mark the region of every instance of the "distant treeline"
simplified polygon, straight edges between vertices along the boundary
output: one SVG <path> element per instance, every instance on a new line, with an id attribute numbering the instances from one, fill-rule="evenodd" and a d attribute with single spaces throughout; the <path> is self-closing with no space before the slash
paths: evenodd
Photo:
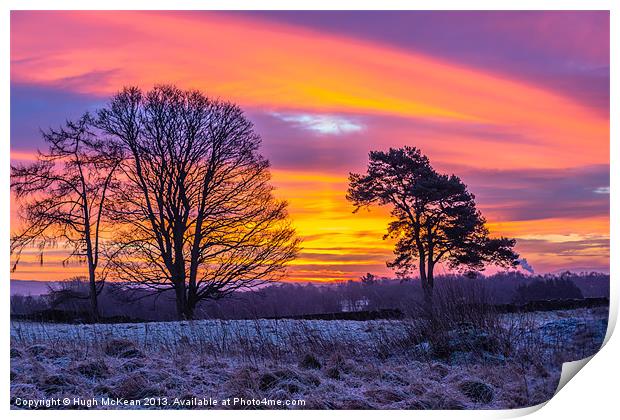
<path id="1" fill-rule="evenodd" d="M 215 318 L 230 319 L 283 317 L 344 312 L 397 310 L 410 315 L 418 310 L 423 300 L 423 292 L 419 282 L 415 279 L 405 281 L 366 275 L 361 280 L 327 284 L 305 283 L 283 283 L 273 284 L 254 291 L 238 292 L 225 299 L 201 302 L 196 311 L 197 318 Z M 511 272 L 473 277 L 450 275 L 437 277 L 436 284 L 438 293 L 447 293 L 461 300 L 464 304 L 479 303 L 497 305 L 523 305 L 534 301 L 565 299 L 605 298 L 609 296 L 609 275 L 601 273 L 570 273 L 539 275 L 526 275 L 516 272 Z M 51 288 L 49 293 L 39 296 L 11 296 L 11 312 L 14 317 L 61 321 L 87 321 L 88 314 L 87 283 L 79 279 Z M 159 321 L 176 319 L 175 297 L 173 291 L 153 296 L 149 291 L 138 291 L 125 289 L 122 284 L 108 283 L 102 290 L 99 300 L 103 318 L 116 322 L 120 321 L 145 320 Z"/>

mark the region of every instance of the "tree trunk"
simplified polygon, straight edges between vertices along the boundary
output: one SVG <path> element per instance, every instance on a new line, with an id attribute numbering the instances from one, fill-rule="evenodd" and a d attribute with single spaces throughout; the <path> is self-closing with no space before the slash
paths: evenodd
<path id="1" fill-rule="evenodd" d="M 420 256 L 419 263 L 420 280 L 423 288 L 426 286 L 427 277 L 426 274 L 426 265 L 424 256 Z"/>
<path id="2" fill-rule="evenodd" d="M 420 280 L 424 295 L 424 311 L 427 318 L 432 319 L 432 289 L 429 284 L 429 280 L 426 269 L 426 263 L 424 255 L 420 256 L 419 264 Z"/>
<path id="3" fill-rule="evenodd" d="M 92 264 L 89 262 L 89 293 L 91 312 L 92 322 L 98 322 L 100 318 L 99 314 L 96 281 L 96 277 L 95 270 Z"/>
<path id="4" fill-rule="evenodd" d="M 96 277 L 96 266 L 95 257 L 91 240 L 91 234 L 89 220 L 89 213 L 87 204 L 83 204 L 83 211 L 85 223 L 85 229 L 84 236 L 86 247 L 86 255 L 88 267 L 89 283 L 89 295 L 92 322 L 99 322 L 99 317 L 97 296 Z M 83 196 L 84 203 L 86 203 L 85 192 Z"/>
<path id="5" fill-rule="evenodd" d="M 429 259 L 428 266 L 426 276 L 427 276 L 426 280 L 427 286 L 425 291 L 425 295 L 426 307 L 428 313 L 431 320 L 434 320 L 434 307 L 433 302 L 434 280 L 434 275 L 433 273 L 434 269 L 434 265 Z"/>
<path id="6" fill-rule="evenodd" d="M 426 316 L 429 320 L 433 318 L 433 291 L 431 287 L 430 287 L 427 282 L 423 287 L 424 297 L 424 309 Z"/>
<path id="7" fill-rule="evenodd" d="M 195 304 L 189 301 L 189 300 L 186 302 L 185 313 L 185 319 L 190 320 L 194 319 Z"/>
<path id="8" fill-rule="evenodd" d="M 428 262 L 427 275 L 427 282 L 431 290 L 432 291 L 434 287 L 434 264 L 430 261 Z"/>
<path id="9" fill-rule="evenodd" d="M 177 316 L 179 320 L 186 320 L 187 302 L 185 291 L 185 281 L 174 281 L 175 286 L 176 302 Z"/>

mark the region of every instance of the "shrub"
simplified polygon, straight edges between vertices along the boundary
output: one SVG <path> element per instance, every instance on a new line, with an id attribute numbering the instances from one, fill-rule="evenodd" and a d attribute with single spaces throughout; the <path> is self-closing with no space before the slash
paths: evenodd
<path id="1" fill-rule="evenodd" d="M 325 373 L 328 378 L 337 380 L 340 379 L 340 372 L 338 368 L 336 367 L 331 367 L 327 369 Z"/>
<path id="2" fill-rule="evenodd" d="M 26 350 L 29 355 L 34 356 L 39 359 L 44 358 L 51 358 L 56 357 L 60 354 L 56 350 L 47 346 L 40 344 L 34 344 L 30 346 Z"/>
<path id="3" fill-rule="evenodd" d="M 472 402 L 488 404 L 493 401 L 494 395 L 493 388 L 486 384 L 480 381 L 476 380 L 469 380 L 461 383 L 459 388 L 463 394 L 469 398 Z"/>
<path id="4" fill-rule="evenodd" d="M 110 396 L 115 398 L 136 399 L 152 396 L 161 396 L 160 391 L 154 387 L 150 385 L 146 377 L 139 373 L 135 373 L 121 379 L 110 391 Z"/>
<path id="5" fill-rule="evenodd" d="M 256 369 L 247 367 L 243 367 L 235 370 L 225 384 L 226 390 L 231 393 L 231 396 L 236 396 L 244 398 L 253 398 L 258 395 L 259 387 Z"/>
<path id="6" fill-rule="evenodd" d="M 322 366 L 320 362 L 314 355 L 310 354 L 306 354 L 299 363 L 299 367 L 306 369 L 321 369 Z"/>
<path id="7" fill-rule="evenodd" d="M 420 401 L 421 406 L 426 409 L 439 410 L 462 410 L 467 408 L 464 403 L 450 396 L 443 393 L 436 392 L 432 392 L 425 395 L 425 398 Z"/>
<path id="8" fill-rule="evenodd" d="M 386 404 L 403 401 L 404 397 L 403 395 L 394 391 L 386 389 L 374 389 L 368 390 L 364 393 L 365 396 L 374 401 L 381 404 Z"/>
<path id="9" fill-rule="evenodd" d="M 49 374 L 42 377 L 39 382 L 39 388 L 47 394 L 51 393 L 55 393 L 70 388 L 73 384 L 73 382 L 69 376 L 62 374 Z"/>
<path id="10" fill-rule="evenodd" d="M 104 361 L 99 359 L 100 360 L 90 360 L 81 362 L 76 365 L 74 369 L 76 371 L 84 376 L 92 378 L 99 378 L 106 377 L 109 373 L 108 367 Z"/>
<path id="11" fill-rule="evenodd" d="M 344 410 L 365 410 L 374 409 L 376 408 L 366 401 L 361 399 L 345 399 L 340 402 L 340 408 Z"/>
<path id="12" fill-rule="evenodd" d="M 143 357 L 142 352 L 137 348 L 133 342 L 125 339 L 113 339 L 105 343 L 104 351 L 106 355 L 115 357 L 124 358 L 134 358 Z"/>
<path id="13" fill-rule="evenodd" d="M 259 378 L 259 389 L 264 390 L 270 389 L 271 388 L 277 383 L 278 379 L 276 376 L 269 372 L 265 373 L 263 373 Z"/>

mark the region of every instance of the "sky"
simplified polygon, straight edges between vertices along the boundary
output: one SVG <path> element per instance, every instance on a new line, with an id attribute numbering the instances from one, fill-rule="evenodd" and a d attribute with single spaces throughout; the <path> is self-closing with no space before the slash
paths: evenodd
<path id="1" fill-rule="evenodd" d="M 609 270 L 609 13 L 584 11 L 480 12 L 413 11 L 409 12 L 121 12 L 107 11 L 69 12 L 13 11 L 11 17 L 11 161 L 31 161 L 37 148 L 44 148 L 39 131 L 101 106 L 124 85 L 137 85 L 147 90 L 157 83 L 172 83 L 184 88 L 197 88 L 211 96 L 234 101 L 242 107 L 263 139 L 261 153 L 270 160 L 276 196 L 288 201 L 291 220 L 303 242 L 300 256 L 291 264 L 286 278 L 293 281 L 333 281 L 359 278 L 362 274 L 393 275 L 384 263 L 392 258 L 393 242 L 382 240 L 389 218 L 389 209 L 377 208 L 352 214 L 353 207 L 345 198 L 348 173 L 365 171 L 369 151 L 409 145 L 419 147 L 438 171 L 459 175 L 474 194 L 492 234 L 517 238 L 517 250 L 537 272 Z M 42 267 L 32 253 L 26 253 L 12 279 L 60 280 L 85 272 L 83 266 L 62 267 L 63 249 L 47 251 Z M 12 201 L 11 229 L 18 229 L 17 204 Z"/>

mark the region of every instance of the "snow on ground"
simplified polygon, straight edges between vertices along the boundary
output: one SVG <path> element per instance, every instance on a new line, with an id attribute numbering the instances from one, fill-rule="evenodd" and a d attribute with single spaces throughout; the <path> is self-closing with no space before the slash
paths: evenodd
<path id="1" fill-rule="evenodd" d="M 278 344 L 295 333 L 304 334 L 309 337 L 315 336 L 352 344 L 368 342 L 378 337 L 405 338 L 411 327 L 411 321 L 389 320 L 356 321 L 344 320 L 298 320 L 286 319 L 276 320 L 259 319 L 255 320 L 214 320 L 105 324 L 63 324 L 22 321 L 11 321 L 11 338 L 30 342 L 67 340 L 90 342 L 113 337 L 126 339 L 140 343 L 145 346 L 154 346 L 162 343 L 173 344 L 200 343 L 209 342 L 216 343 L 233 338 L 243 338 Z M 580 327 L 590 327 L 593 322 L 597 324 L 596 329 L 606 328 L 605 317 L 596 314 L 606 313 L 607 308 L 602 311 L 595 309 L 582 309 L 558 311 L 545 311 L 522 314 L 507 314 L 501 316 L 501 322 L 507 328 L 517 325 L 521 328 L 544 331 L 548 339 L 557 338 L 558 333 L 572 334 Z M 406 322 L 407 328 L 403 327 Z"/>
<path id="2" fill-rule="evenodd" d="M 402 336 L 405 332 L 401 321 L 387 320 L 374 321 L 320 320 L 273 320 L 260 319 L 256 320 L 205 320 L 170 322 L 125 323 L 115 324 L 61 324 L 15 321 L 11 322 L 11 337 L 33 342 L 39 341 L 76 340 L 91 341 L 109 337 L 123 338 L 141 343 L 147 346 L 159 344 L 163 342 L 170 343 L 188 342 L 197 343 L 205 341 L 218 342 L 224 339 L 243 337 L 250 339 L 259 339 L 278 344 L 293 331 L 305 334 L 326 337 L 348 343 L 365 342 L 379 334 L 385 334 L 394 337 Z"/>

